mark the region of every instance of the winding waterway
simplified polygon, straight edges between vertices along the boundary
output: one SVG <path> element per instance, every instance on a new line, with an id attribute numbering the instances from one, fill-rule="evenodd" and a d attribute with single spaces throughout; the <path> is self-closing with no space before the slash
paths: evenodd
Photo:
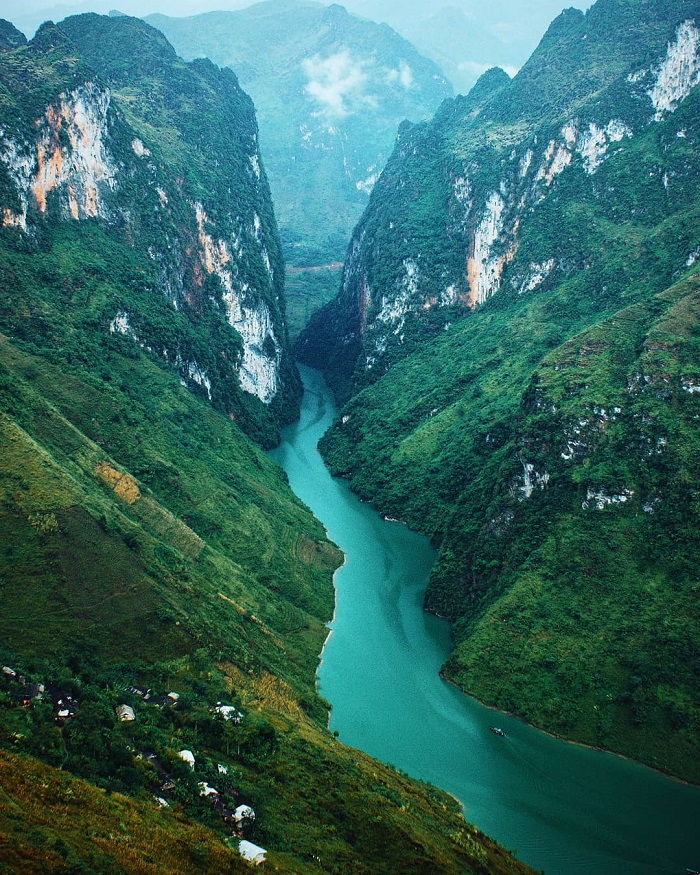
<path id="1" fill-rule="evenodd" d="M 347 556 L 344 566 L 336 572 L 336 613 L 318 674 L 320 693 L 332 703 L 331 728 L 338 731 L 341 740 L 455 795 L 464 805 L 465 817 L 532 866 L 551 875 L 621 875 L 682 875 L 687 867 L 700 868 L 700 791 L 615 756 L 560 742 L 510 717 L 490 711 L 440 679 L 438 672 L 448 653 L 450 641 L 448 624 L 422 611 L 422 597 L 435 555 L 427 540 L 398 523 L 385 521 L 370 507 L 360 502 L 343 482 L 330 477 L 315 446 L 335 417 L 333 400 L 319 373 L 303 368 L 305 393 L 300 422 L 285 430 L 283 444 L 272 454 L 287 472 L 293 490 L 306 502 Z M 495 722 L 506 731 L 503 739 L 487 728 Z"/>

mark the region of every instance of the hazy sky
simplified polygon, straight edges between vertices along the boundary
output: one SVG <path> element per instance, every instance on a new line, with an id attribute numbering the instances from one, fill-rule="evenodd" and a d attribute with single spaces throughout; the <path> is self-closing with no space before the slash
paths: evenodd
<path id="1" fill-rule="evenodd" d="M 53 2 L 49 0 L 0 0 L 0 17 L 8 19 L 30 36 L 41 22 L 47 19 L 57 21 L 69 15 L 91 11 L 105 14 L 115 8 L 127 14 L 143 16 L 157 11 L 172 16 L 186 16 L 214 10 L 235 10 L 254 4 L 249 0 L 68 0 Z M 468 0 L 429 0 L 416 5 L 421 8 L 423 15 L 442 6 L 450 5 L 465 8 L 474 5 Z M 521 12 L 529 6 L 539 7 L 552 5 L 552 0 L 530 0 L 509 0 Z M 566 7 L 574 6 L 584 9 L 591 5 L 592 0 L 561 0 L 561 5 L 554 3 L 555 13 Z M 364 8 L 369 5 L 359 0 L 348 0 L 346 5 L 350 9 L 361 8 L 367 17 L 374 17 Z M 497 4 L 502 17 L 510 2 L 502 0 Z M 485 18 L 489 15 L 483 10 L 480 17 Z"/>
<path id="2" fill-rule="evenodd" d="M 58 21 L 70 15 L 90 11 L 105 14 L 114 9 L 132 15 L 141 17 L 156 12 L 174 16 L 186 16 L 214 10 L 233 10 L 252 5 L 251 0 L 85 0 L 81 3 L 74 0 L 53 3 L 42 0 L 0 0 L 0 17 L 9 20 L 30 36 L 41 22 L 48 19 Z"/>
<path id="3" fill-rule="evenodd" d="M 487 5 L 481 0 L 339 0 L 349 11 L 377 21 L 385 21 L 413 43 L 421 53 L 438 63 L 458 93 L 467 93 L 481 74 L 491 67 L 500 66 L 512 77 L 531 54 L 549 24 L 565 7 L 573 5 L 586 10 L 594 0 L 493 0 Z M 215 10 L 236 10 L 253 5 L 260 0 L 0 0 L 0 17 L 7 18 L 30 38 L 40 23 L 49 19 L 58 22 L 70 15 L 87 12 L 106 14 L 115 9 L 123 13 L 142 17 L 158 11 L 172 17 L 182 17 Z M 276 0 L 285 4 L 305 3 L 310 0 Z M 327 5 L 334 0 L 319 0 Z"/>

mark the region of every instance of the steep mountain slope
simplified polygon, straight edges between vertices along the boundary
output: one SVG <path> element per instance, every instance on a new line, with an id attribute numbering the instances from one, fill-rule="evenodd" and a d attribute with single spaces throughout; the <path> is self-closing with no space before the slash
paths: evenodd
<path id="1" fill-rule="evenodd" d="M 315 670 L 333 605 L 331 575 L 341 558 L 320 525 L 292 494 L 281 472 L 240 427 L 268 442 L 293 406 L 296 388 L 286 351 L 279 252 L 269 198 L 257 157 L 252 109 L 231 75 L 206 62 L 185 65 L 157 32 L 137 20 L 87 16 L 44 27 L 28 45 L 7 22 L 0 28 L 0 118 L 2 145 L 0 188 L 0 676 L 0 855 L 13 871 L 240 871 L 237 843 L 242 834 L 267 847 L 271 866 L 287 872 L 522 872 L 526 869 L 464 823 L 456 803 L 338 744 L 327 730 L 327 707 L 315 690 Z M 245 802 L 258 816 L 235 825 L 235 809 Z M 192 752 L 193 769 L 178 754 Z"/>
<path id="2" fill-rule="evenodd" d="M 695 382 L 698 373 L 695 264 L 699 243 L 700 178 L 694 157 L 700 132 L 700 8 L 697 4 L 600 0 L 585 15 L 569 9 L 553 23 L 538 49 L 514 80 L 492 70 L 467 97 L 446 103 L 431 124 L 402 128 L 396 150 L 352 239 L 340 296 L 313 319 L 297 346 L 304 361 L 324 368 L 335 390 L 348 401 L 323 450 L 334 471 L 349 477 L 355 491 L 434 536 L 442 551 L 427 594 L 427 606 L 455 621 L 456 650 L 445 671 L 474 694 L 566 736 L 616 749 L 697 781 L 699 725 L 697 564 Z"/>
<path id="3" fill-rule="evenodd" d="M 390 28 L 348 14 L 342 6 L 290 0 L 270 0 L 236 12 L 209 13 L 184 19 L 150 16 L 147 21 L 162 30 L 183 58 L 206 56 L 218 64 L 231 66 L 255 101 L 260 127 L 261 147 L 269 175 L 288 262 L 300 265 L 316 265 L 342 258 L 353 227 L 367 203 L 369 193 L 391 150 L 399 123 L 407 118 L 417 122 L 430 115 L 452 90 L 438 68 Z"/>
<path id="4" fill-rule="evenodd" d="M 111 266 L 113 277 L 121 281 L 123 300 L 93 301 L 93 316 L 150 349 L 220 408 L 241 418 L 261 439 L 274 440 L 277 424 L 294 414 L 300 386 L 288 353 L 282 307 L 283 267 L 269 190 L 260 164 L 253 107 L 230 71 L 220 71 L 208 62 L 185 65 L 159 33 L 135 19 L 85 16 L 67 20 L 62 29 L 44 27 L 27 49 L 5 55 L 4 79 L 8 97 L 2 135 L 2 185 L 7 205 L 3 225 L 20 228 L 31 240 L 42 234 L 50 247 L 53 219 L 71 217 L 76 235 L 87 219 L 97 218 L 133 254 L 129 266 L 116 259 Z M 148 286 L 161 299 L 161 313 L 176 310 L 183 329 L 177 339 L 163 335 L 155 314 L 149 315 L 133 298 Z M 123 62 L 136 40 L 140 55 Z"/>

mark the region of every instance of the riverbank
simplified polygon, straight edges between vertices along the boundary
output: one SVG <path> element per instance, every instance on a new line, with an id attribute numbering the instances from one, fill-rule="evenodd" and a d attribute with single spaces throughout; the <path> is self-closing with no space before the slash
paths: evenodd
<path id="1" fill-rule="evenodd" d="M 489 732 L 494 713 L 439 677 L 451 646 L 449 624 L 423 611 L 423 593 L 436 555 L 427 540 L 400 523 L 383 521 L 369 505 L 360 503 L 343 481 L 332 480 L 316 449 L 317 441 L 333 420 L 336 408 L 319 374 L 302 368 L 306 389 L 301 421 L 284 432 L 285 444 L 278 454 L 295 492 L 308 504 L 347 557 L 335 576 L 336 610 L 318 672 L 320 694 L 332 704 L 330 726 L 344 742 L 448 792 L 459 800 L 468 819 L 535 868 L 557 875 L 595 872 L 602 875 L 673 875 L 693 862 L 695 825 L 700 819 L 700 794 L 696 789 L 627 760 L 574 743 L 564 743 L 508 714 L 498 718 L 508 737 L 502 739 Z"/>
<path id="2" fill-rule="evenodd" d="M 471 691 L 465 690 L 441 671 L 440 678 L 445 682 L 464 695 L 470 697 L 484 708 L 494 713 L 507 716 L 557 741 L 608 755 L 614 756 L 632 764 L 642 767 L 658 775 L 686 786 L 700 790 L 700 784 L 686 780 L 678 776 L 612 749 L 587 743 L 573 738 L 569 738 L 549 731 L 531 722 L 514 712 L 504 711 L 481 699 Z"/>

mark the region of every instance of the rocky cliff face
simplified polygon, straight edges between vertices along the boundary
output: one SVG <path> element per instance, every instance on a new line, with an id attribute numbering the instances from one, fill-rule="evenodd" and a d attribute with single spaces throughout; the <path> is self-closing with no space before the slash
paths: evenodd
<path id="1" fill-rule="evenodd" d="M 36 134 L 34 141 L 18 140 L 3 133 L 3 161 L 15 185 L 21 209 L 16 213 L 8 206 L 3 209 L 3 224 L 20 227 L 27 232 L 27 213 L 30 206 L 42 213 L 47 212 L 47 199 L 52 191 L 58 192 L 60 216 L 65 219 L 110 218 L 101 190 L 116 188 L 116 166 L 105 145 L 104 135 L 107 131 L 107 117 L 111 96 L 108 90 L 87 82 L 69 92 L 60 94 L 55 102 L 48 105 L 42 117 L 35 120 Z"/>
<path id="2" fill-rule="evenodd" d="M 569 10 L 555 21 L 536 52 L 514 80 L 492 70 L 467 97 L 446 103 L 431 124 L 402 128 L 393 156 L 352 239 L 340 295 L 314 318 L 298 344 L 301 358 L 324 369 L 344 403 L 340 418 L 321 446 L 328 462 L 362 497 L 429 533 L 441 548 L 428 589 L 426 607 L 454 621 L 455 653 L 444 671 L 469 692 L 560 733 L 631 754 L 680 774 L 694 775 L 699 721 L 698 648 L 686 640 L 700 625 L 692 566 L 700 558 L 695 482 L 697 453 L 697 261 L 700 244 L 700 181 L 695 154 L 700 137 L 699 4 L 600 0 L 585 15 Z"/>
<path id="3" fill-rule="evenodd" d="M 338 387 L 353 379 L 361 386 L 413 348 L 412 335 L 422 339 L 426 330 L 426 312 L 431 314 L 433 334 L 454 319 L 455 309 L 475 309 L 506 286 L 524 295 L 546 282 L 553 283 L 585 265 L 564 240 L 552 234 L 548 250 L 531 230 L 550 202 L 557 203 L 561 175 L 580 178 L 581 198 L 601 198 L 601 185 L 595 177 L 608 157 L 625 146 L 625 142 L 674 113 L 700 81 L 697 25 L 692 17 L 674 21 L 657 3 L 651 10 L 645 42 L 627 45 L 601 75 L 600 57 L 618 49 L 619 36 L 604 33 L 600 20 L 607 6 L 612 16 L 622 4 L 601 3 L 587 16 L 569 9 L 552 25 L 539 50 L 511 83 L 502 71 L 489 71 L 468 97 L 445 103 L 432 124 L 403 128 L 395 151 L 349 248 L 341 295 L 318 315 L 299 343 L 299 357 L 328 369 Z M 592 69 L 584 83 L 575 80 L 553 108 L 537 104 L 541 93 L 558 94 L 569 67 Z M 660 162 L 654 172 L 667 193 L 672 182 Z M 686 136 L 680 123 L 676 135 Z"/>
<path id="4" fill-rule="evenodd" d="M 207 62 L 183 64 L 162 36 L 136 19 L 84 16 L 68 19 L 59 27 L 47 24 L 31 43 L 5 51 L 2 71 L 15 101 L 0 123 L 0 157 L 4 179 L 1 223 L 31 245 L 55 223 L 97 222 L 147 261 L 146 280 L 190 326 L 190 332 L 158 343 L 143 314 L 132 312 L 125 301 L 113 303 L 113 312 L 105 315 L 105 327 L 128 338 L 179 371 L 183 380 L 214 402 L 263 432 L 288 416 L 298 396 L 298 382 L 287 347 L 283 308 L 283 267 L 269 191 L 260 158 L 253 107 L 229 71 L 223 72 Z M 139 57 L 132 65 L 125 58 L 125 48 Z M 40 81 L 45 69 L 51 72 L 48 85 Z M 33 75 L 22 75 L 28 65 Z"/>

